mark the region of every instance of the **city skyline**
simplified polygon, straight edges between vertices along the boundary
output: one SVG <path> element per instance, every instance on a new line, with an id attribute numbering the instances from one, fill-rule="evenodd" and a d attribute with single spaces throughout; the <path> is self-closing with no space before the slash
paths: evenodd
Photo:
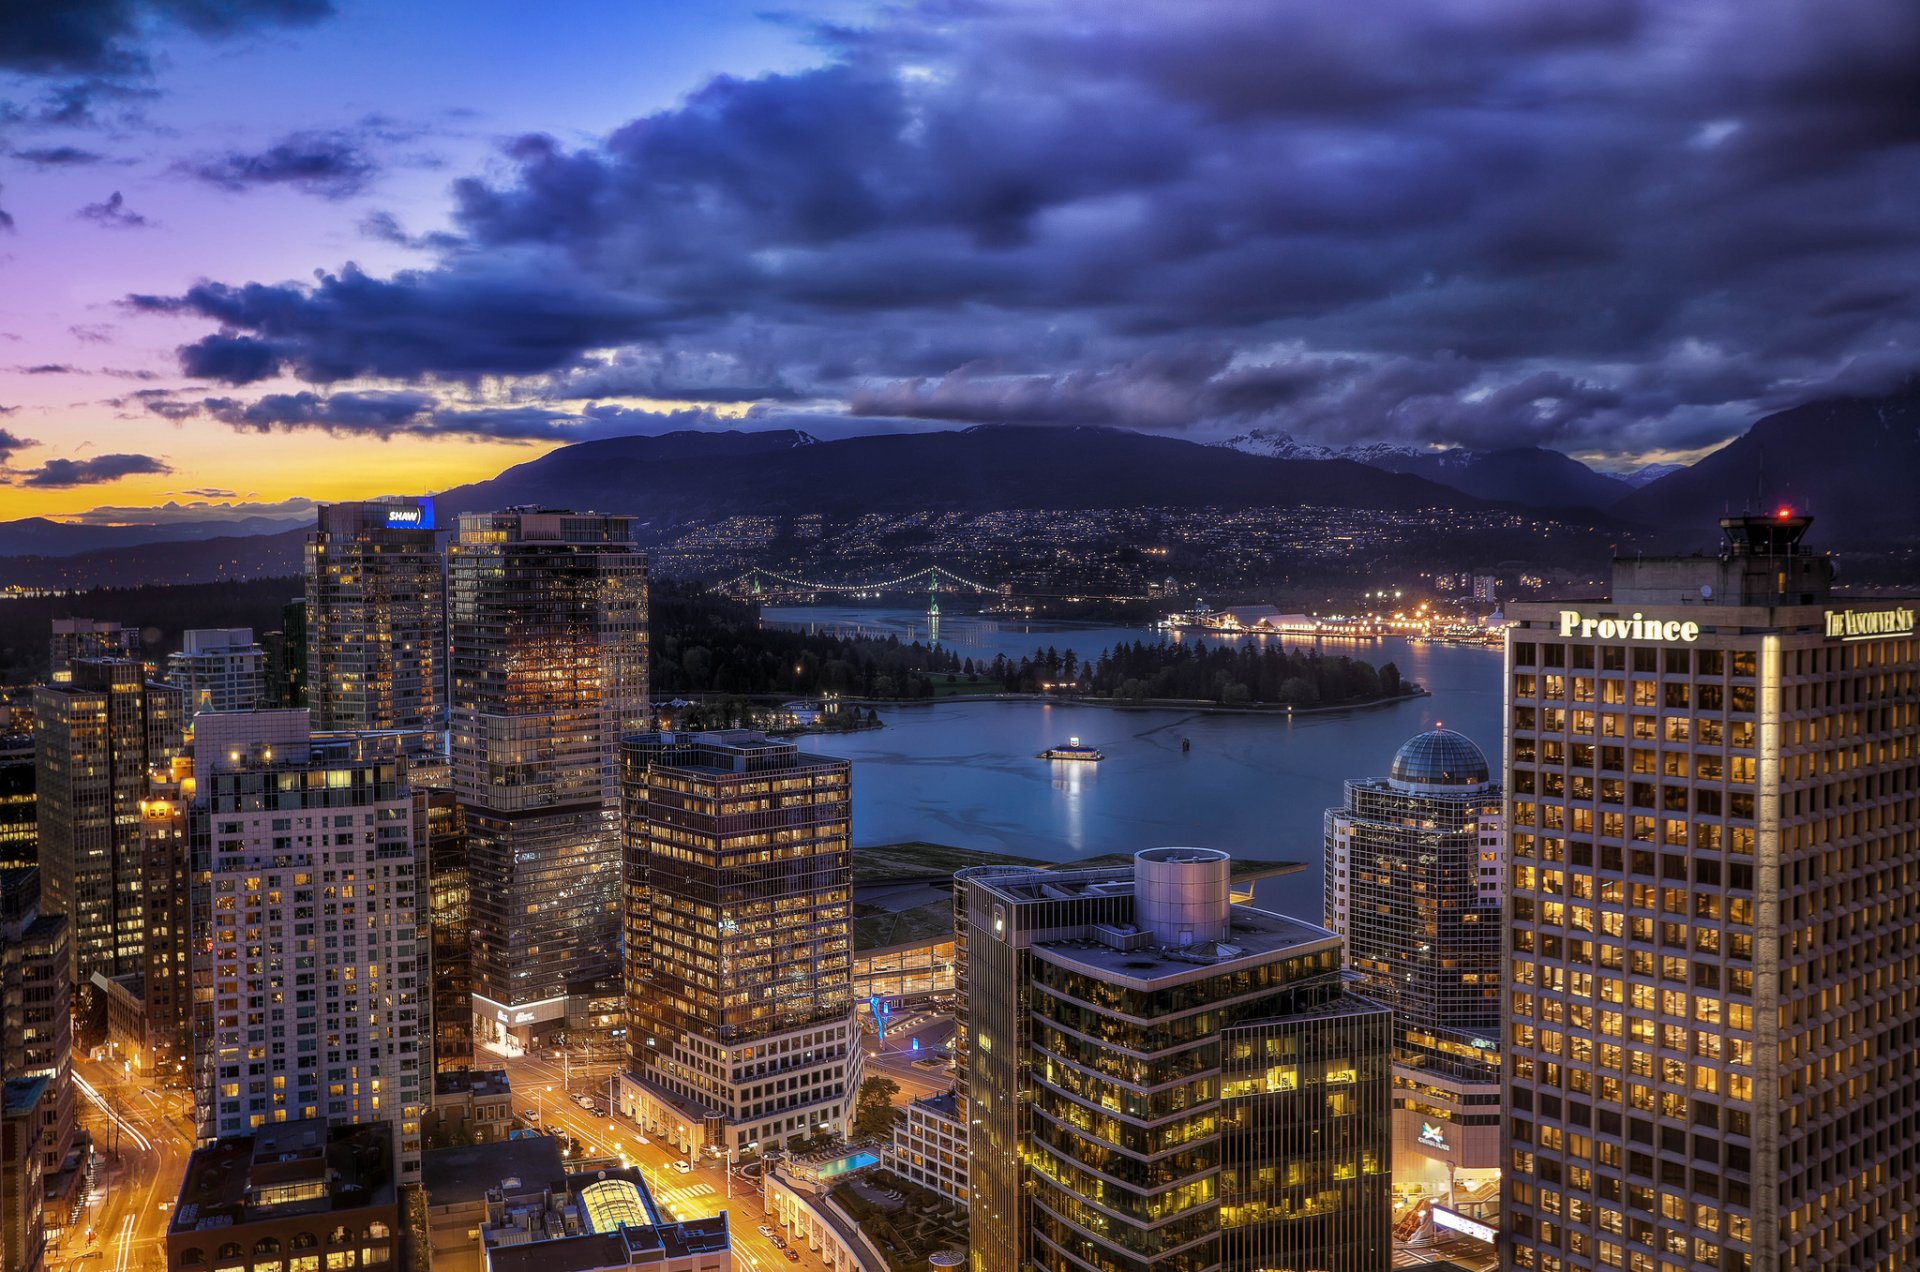
<path id="1" fill-rule="evenodd" d="M 1623 0 L 1583 0 L 1549 17 L 1512 0 L 1390 6 L 1361 23 L 1304 5 L 1144 6 L 1122 23 L 1091 7 L 822 4 L 772 19 L 745 5 L 593 6 L 538 26 L 500 11 L 289 0 L 199 10 L 145 2 L 77 10 L 65 27 L 26 25 L 0 52 L 8 292 L 43 299 L 3 309 L 6 502 L 23 515 L 176 504 L 267 511 L 458 484 L 573 440 L 686 427 L 799 425 L 823 436 L 997 421 L 1113 425 L 1213 439 L 1270 428 L 1317 443 L 1545 445 L 1612 465 L 1698 456 L 1765 412 L 1822 396 L 1887 390 L 1913 370 L 1914 299 L 1896 283 L 1915 263 L 1899 212 L 1920 182 L 1901 79 L 1920 43 L 1920 17 L 1895 0 L 1754 9 L 1722 0 L 1677 11 Z M 360 446 L 385 441 L 372 477 Z"/>

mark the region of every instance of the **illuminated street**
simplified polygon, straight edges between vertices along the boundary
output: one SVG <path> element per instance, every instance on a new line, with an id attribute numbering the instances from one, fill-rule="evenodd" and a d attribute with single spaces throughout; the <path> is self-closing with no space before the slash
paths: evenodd
<path id="1" fill-rule="evenodd" d="M 75 1056 L 74 1073 L 79 1094 L 78 1121 L 92 1133 L 100 1163 L 95 1192 L 80 1223 L 50 1257 L 50 1269 L 83 1268 L 113 1272 L 163 1272 L 165 1265 L 165 1231 L 186 1162 L 193 1146 L 188 1099 L 183 1092 L 158 1090 L 126 1074 L 121 1065 Z"/>

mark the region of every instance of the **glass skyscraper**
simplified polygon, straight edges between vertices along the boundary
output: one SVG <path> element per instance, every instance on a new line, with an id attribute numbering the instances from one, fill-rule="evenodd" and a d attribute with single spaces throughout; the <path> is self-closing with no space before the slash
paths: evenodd
<path id="1" fill-rule="evenodd" d="M 648 718 L 647 561 L 633 541 L 634 518 L 562 511 L 520 509 L 462 516 L 449 567 L 452 692 L 451 746 L 455 789 L 464 809 L 474 937 L 472 952 L 475 1040 L 523 1045 L 565 1027 L 569 996 L 618 979 L 619 963 L 618 743 L 623 735 L 644 728 Z"/>
<path id="2" fill-rule="evenodd" d="M 1891 1272 L 1920 1265 L 1920 647 L 1914 600 L 1834 594 L 1832 562 L 1801 545 L 1810 518 L 1783 515 L 1726 519 L 1719 556 L 1618 559 L 1608 598 L 1511 606 L 1506 655 L 1510 818 L 1505 1219 L 1510 1266 L 1554 1272 L 1578 1269 Z"/>
<path id="3" fill-rule="evenodd" d="M 305 665 L 306 702 L 316 731 L 433 730 L 443 726 L 446 704 L 443 660 L 446 638 L 442 558 L 436 540 L 431 499 L 321 504 L 317 525 L 306 544 Z"/>
<path id="4" fill-rule="evenodd" d="M 1137 853 L 1132 869 L 973 868 L 955 878 L 962 951 L 963 1106 L 970 1136 L 971 1266 L 977 1272 L 1034 1268 L 1105 1272 L 1385 1272 L 1391 1261 L 1389 1011 L 1343 987 L 1339 940 L 1326 929 L 1231 902 L 1228 856 L 1205 848 L 1159 848 Z"/>

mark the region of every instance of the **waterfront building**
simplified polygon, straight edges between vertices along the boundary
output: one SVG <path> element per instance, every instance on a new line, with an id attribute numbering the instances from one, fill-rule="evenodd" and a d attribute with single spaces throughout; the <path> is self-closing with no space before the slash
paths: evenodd
<path id="1" fill-rule="evenodd" d="M 474 934 L 472 961 L 475 1042 L 518 1049 L 567 1028 L 570 1014 L 585 1025 L 596 997 L 617 996 L 620 962 L 619 739 L 645 726 L 648 714 L 647 561 L 635 545 L 632 517 L 525 509 L 462 516 L 450 563 L 453 782 L 464 808 Z"/>
<path id="2" fill-rule="evenodd" d="M 44 1272 L 47 1241 L 44 1202 L 44 1167 L 39 1147 L 42 1104 L 49 1098 L 50 1084 L 48 1077 L 6 1077 L 0 1084 L 0 1272 Z"/>
<path id="3" fill-rule="evenodd" d="M 0 871 L 0 1074 L 8 1078 L 45 1077 L 48 1087 L 35 1099 L 34 1120 L 40 1179 L 53 1182 L 64 1171 L 76 1140 L 72 1054 L 70 921 L 65 915 L 42 913 L 41 872 L 33 867 Z"/>
<path id="4" fill-rule="evenodd" d="M 1810 517 L 1727 517 L 1719 556 L 1617 559 L 1607 598 L 1509 606 L 1506 650 L 1510 827 L 1505 1060 L 1508 1168 L 1503 1181 L 1507 1266 L 1537 1270 L 1706 1268 L 1758 1272 L 1815 1267 L 1880 1272 L 1920 1265 L 1920 1068 L 1913 1061 L 1920 1015 L 1920 644 L 1913 600 L 1835 595 L 1832 562 L 1802 544 Z"/>
<path id="5" fill-rule="evenodd" d="M 191 629 L 183 632 L 183 648 L 168 656 L 166 682 L 185 691 L 187 712 L 250 710 L 265 704 L 266 682 L 266 653 L 254 640 L 251 628 Z"/>
<path id="6" fill-rule="evenodd" d="M 189 1159 L 165 1235 L 168 1272 L 203 1272 L 277 1264 L 303 1272 L 352 1267 L 357 1272 L 391 1272 L 402 1267 L 400 1247 L 402 1221 L 395 1173 L 392 1128 L 384 1123 L 331 1126 L 322 1118 L 265 1123 L 251 1133 L 228 1137 L 198 1148 Z"/>
<path id="7" fill-rule="evenodd" d="M 195 1088 L 197 1121 L 202 1139 L 244 1135 L 276 1122 L 389 1123 L 400 1181 L 417 1180 L 431 1053 L 423 1006 L 427 965 L 417 918 L 420 863 L 405 762 L 389 736 L 312 736 L 306 709 L 201 715 L 195 737 L 196 801 L 191 812 Z"/>
<path id="8" fill-rule="evenodd" d="M 132 660 L 83 659 L 72 662 L 67 681 L 34 689 L 34 717 L 38 844 L 46 911 L 66 914 L 70 920 L 74 984 L 83 986 L 96 971 L 109 978 L 144 970 L 145 920 L 140 807 L 151 771 L 165 770 L 184 747 L 184 693 L 174 687 L 147 681 L 143 665 Z"/>
<path id="9" fill-rule="evenodd" d="M 976 1272 L 1034 1269 L 1140 1271 L 1386 1272 L 1391 1259 L 1390 1012 L 1344 988 L 1339 938 L 1323 928 L 1231 902 L 1228 854 L 1197 848 L 1155 848 L 1136 853 L 1131 869 L 971 868 L 956 875 L 962 967 L 963 1106 L 969 1125 L 971 1265 Z"/>
<path id="10" fill-rule="evenodd" d="M 139 659 L 142 643 L 140 629 L 126 627 L 116 622 L 76 618 L 52 619 L 50 646 L 50 681 L 58 683 L 68 678 L 73 663 L 83 659 Z"/>
<path id="11" fill-rule="evenodd" d="M 320 505 L 316 528 L 308 537 L 305 554 L 306 593 L 302 616 L 289 607 L 282 624 L 290 661 L 304 647 L 306 703 L 294 701 L 301 685 L 282 690 L 290 705 L 309 705 L 316 731 L 435 730 L 444 727 L 445 699 L 443 653 L 446 641 L 444 574 L 436 539 L 433 500 L 424 498 Z"/>
<path id="12" fill-rule="evenodd" d="M 744 731 L 636 734 L 623 743 L 626 980 L 631 1072 L 621 1086 L 620 1105 L 684 1150 L 743 1151 L 848 1128 L 863 1066 L 852 989 L 851 765 L 845 760 L 802 753 L 794 744 Z"/>
<path id="13" fill-rule="evenodd" d="M 957 1092 L 949 1091 L 938 1095 L 913 1098 L 895 1123 L 886 1166 L 900 1176 L 933 1191 L 964 1208 L 968 1203 L 967 1127 L 960 1110 Z"/>
<path id="14" fill-rule="evenodd" d="M 1501 1159 L 1498 1056 L 1502 946 L 1501 886 L 1504 840 L 1501 790 L 1481 749 L 1460 733 L 1437 728 L 1413 737 L 1397 751 L 1387 776 L 1347 781 L 1344 803 L 1325 812 L 1324 890 L 1327 926 L 1345 941 L 1347 967 L 1361 993 L 1394 1010 L 1394 1154 L 1396 1182 L 1433 1188 L 1480 1184 L 1497 1177 Z"/>

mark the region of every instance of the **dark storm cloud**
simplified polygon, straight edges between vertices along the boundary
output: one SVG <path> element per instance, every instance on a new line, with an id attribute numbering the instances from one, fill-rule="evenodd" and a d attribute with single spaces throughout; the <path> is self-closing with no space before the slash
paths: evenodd
<path id="1" fill-rule="evenodd" d="M 107 157 L 99 153 L 68 145 L 60 145 L 11 151 L 12 158 L 44 168 L 88 166 L 107 162 Z"/>
<path id="2" fill-rule="evenodd" d="M 128 229 L 153 228 L 154 223 L 144 216 L 128 208 L 121 193 L 115 190 L 106 201 L 83 206 L 76 215 L 108 229 Z"/>
<path id="3" fill-rule="evenodd" d="M 173 470 L 160 459 L 148 455 L 115 453 L 100 455 L 78 460 L 52 459 L 35 468 L 12 471 L 8 476 L 14 484 L 32 487 L 62 489 L 108 482 L 132 475 L 167 474 Z"/>
<path id="4" fill-rule="evenodd" d="M 653 412 L 603 404 L 578 413 L 531 405 L 485 406 L 449 406 L 430 394 L 413 391 L 346 391 L 325 395 L 304 391 L 286 394 L 268 394 L 251 401 L 210 397 L 190 406 L 188 414 L 208 416 L 238 430 L 262 433 L 312 428 L 339 435 L 440 437 L 516 441 L 557 440 L 571 441 L 714 425 L 716 417 L 704 410 Z M 157 400 L 148 403 L 149 409 L 180 408 L 183 403 Z"/>
<path id="5" fill-rule="evenodd" d="M 30 74 L 92 73 L 117 75 L 144 71 L 148 61 L 141 42 L 153 26 L 178 26 L 204 36 L 220 37 L 268 26 L 310 23 L 333 12 L 327 0 L 25 0 L 0 7 L 0 68 Z"/>
<path id="6" fill-rule="evenodd" d="M 983 2 L 896 10 L 869 29 L 817 31 L 828 64 L 795 74 L 715 79 L 683 102 L 582 147 L 531 134 L 505 146 L 510 177 L 455 183 L 452 234 L 415 240 L 390 217 L 366 222 L 370 235 L 436 253 L 435 266 L 380 279 L 347 267 L 310 285 L 205 283 L 182 296 L 136 298 L 137 308 L 202 316 L 220 329 L 181 351 L 187 372 L 237 385 L 284 373 L 321 385 L 359 376 L 404 383 L 516 376 L 532 400 L 631 396 L 693 401 L 836 401 L 875 419 L 1084 421 L 1197 432 L 1275 426 L 1323 441 L 1379 439 L 1641 451 L 1722 439 L 1758 409 L 1847 379 L 1920 343 L 1920 7 L 1907 0 L 1709 0 L 1678 6 L 1633 0 L 1376 0 L 1364 17 L 1302 0 L 1028 6 Z"/>
<path id="7" fill-rule="evenodd" d="M 0 429 L 0 466 L 7 464 L 15 452 L 39 444 L 36 440 L 22 437 L 6 429 Z M 7 408 L 0 408 L 0 413 L 6 413 Z"/>
<path id="8" fill-rule="evenodd" d="M 258 151 L 232 151 L 190 159 L 176 165 L 177 170 L 222 189 L 236 192 L 271 186 L 287 186 L 329 199 L 345 199 L 360 192 L 380 172 L 380 164 L 368 153 L 358 138 L 347 132 L 305 132 L 294 134 Z"/>

